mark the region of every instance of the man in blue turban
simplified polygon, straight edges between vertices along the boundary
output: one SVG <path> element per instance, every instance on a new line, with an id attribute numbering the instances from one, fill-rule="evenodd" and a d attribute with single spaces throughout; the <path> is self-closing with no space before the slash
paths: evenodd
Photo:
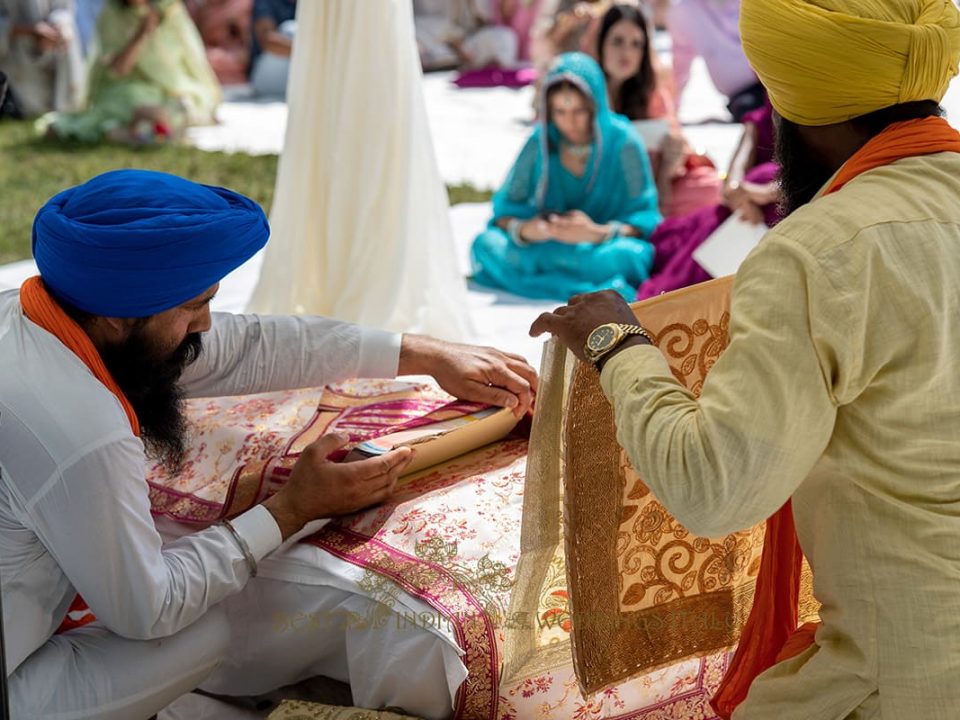
<path id="1" fill-rule="evenodd" d="M 147 718 L 218 671 L 218 688 L 240 685 L 254 692 L 249 677 L 275 687 L 317 672 L 331 654 L 332 632 L 303 638 L 260 638 L 254 643 L 231 627 L 220 601 L 249 599 L 253 612 L 272 613 L 288 599 L 309 597 L 313 613 L 366 612 L 369 600 L 331 587 L 310 587 L 265 580 L 248 584 L 260 560 L 313 520 L 350 513 L 387 499 L 410 457 L 409 448 L 348 465 L 325 460 L 346 438 L 327 435 L 306 449 L 280 492 L 231 520 L 164 544 L 152 518 L 145 474 L 147 456 L 157 457 L 176 472 L 185 453 L 183 398 L 244 394 L 322 385 L 351 377 L 392 377 L 398 374 L 432 374 L 444 389 L 461 398 L 512 407 L 518 415 L 529 409 L 537 375 L 522 359 L 490 349 L 454 345 L 422 336 L 393 334 L 317 317 L 267 317 L 212 314 L 208 308 L 222 278 L 265 246 L 270 230 L 261 208 L 237 193 L 152 171 L 112 171 L 58 194 L 39 211 L 34 224 L 33 251 L 40 272 L 17 292 L 0 293 L 0 563 L 12 708 L 16 717 Z M 454 651 L 444 639 L 424 628 L 396 639 L 389 628 L 367 636 L 367 667 L 352 690 L 374 705 L 398 705 L 429 719 L 447 716 L 452 709 L 444 656 Z M 434 681 L 430 685 L 395 682 L 411 669 Z M 249 652 L 241 661 L 234 651 L 239 639 Z"/>

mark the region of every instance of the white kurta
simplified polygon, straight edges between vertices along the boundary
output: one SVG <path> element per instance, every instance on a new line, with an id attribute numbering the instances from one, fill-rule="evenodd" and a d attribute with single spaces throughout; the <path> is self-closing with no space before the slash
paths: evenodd
<path id="1" fill-rule="evenodd" d="M 289 116 L 271 216 L 272 233 L 259 280 L 248 308 L 254 312 L 319 314 L 397 331 L 418 331 L 453 340 L 467 337 L 466 288 L 457 266 L 445 190 L 438 171 L 426 115 L 410 0 L 366 0 L 362 2 L 309 2 L 298 5 L 298 40 L 294 48 L 288 92 Z"/>
<path id="2" fill-rule="evenodd" d="M 133 435 L 119 402 L 59 340 L 24 317 L 16 290 L 0 294 L 0 554 L 7 664 L 13 697 L 27 707 L 64 711 L 75 698 L 50 698 L 74 681 L 75 696 L 97 704 L 96 717 L 127 717 L 141 695 L 171 692 L 166 702 L 197 684 L 228 656 L 239 677 L 256 676 L 258 650 L 297 661 L 277 675 L 282 684 L 331 667 L 330 650 L 316 637 L 312 654 L 284 652 L 291 640 L 279 637 L 245 645 L 245 655 L 232 651 L 253 628 L 225 633 L 224 613 L 230 621 L 255 615 L 236 594 L 248 584 L 249 571 L 237 541 L 219 525 L 163 543 L 149 511 L 143 443 Z M 183 377 L 188 397 L 228 395 L 319 385 L 354 376 L 393 377 L 398 365 L 400 336 L 325 319 L 242 316 L 214 313 L 213 329 L 204 335 L 204 351 Z M 344 589 L 290 587 L 286 594 L 273 589 L 266 604 L 259 578 L 244 594 L 262 613 L 308 611 L 367 601 Z M 280 546 L 281 534 L 270 513 L 259 505 L 233 521 L 258 561 Z M 98 617 L 98 626 L 50 639 L 78 591 Z M 449 690 L 440 680 L 455 654 L 447 640 L 436 636 L 412 642 L 434 651 L 433 680 L 444 688 L 439 695 L 449 709 Z M 241 692 L 250 682 L 235 683 L 229 673 L 219 672 L 218 681 L 225 692 Z M 372 665 L 392 660 L 367 646 Z M 153 672 L 135 672 L 137 654 L 146 668 L 154 663 Z M 361 641 L 374 645 L 386 639 L 369 636 Z M 133 703 L 126 708 L 111 708 L 113 701 Z M 217 604 L 234 596 L 225 612 Z"/>
<path id="3" fill-rule="evenodd" d="M 77 110 L 82 103 L 85 83 L 85 73 L 80 36 L 76 27 L 73 0 L 0 0 L 0 68 L 8 75 L 14 95 L 22 111 L 28 115 L 37 115 L 45 112 Z M 56 50 L 40 51 L 33 38 L 12 36 L 13 25 L 34 25 L 39 22 L 46 22 L 55 27 L 64 37 L 64 46 Z"/>

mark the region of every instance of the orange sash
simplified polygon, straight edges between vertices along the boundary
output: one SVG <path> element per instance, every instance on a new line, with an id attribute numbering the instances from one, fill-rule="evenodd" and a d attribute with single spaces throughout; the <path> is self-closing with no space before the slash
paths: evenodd
<path id="1" fill-rule="evenodd" d="M 802 552 L 796 534 L 791 504 L 789 500 L 767 523 L 761 562 L 752 609 L 733 659 L 720 687 L 710 704 L 721 718 L 728 719 L 745 698 L 754 679 L 775 664 L 800 654 L 813 644 L 817 624 L 809 623 L 798 629 L 798 610 Z M 844 164 L 824 194 L 836 192 L 861 174 L 906 158 L 945 152 L 960 152 L 960 134 L 939 116 L 894 123 L 868 142 Z"/>
<path id="2" fill-rule="evenodd" d="M 20 290 L 20 302 L 28 319 L 55 336 L 82 361 L 93 372 L 94 376 L 116 396 L 127 415 L 132 430 L 135 435 L 140 436 L 140 426 L 132 406 L 105 366 L 99 353 L 90 338 L 76 322 L 68 316 L 46 289 L 40 277 L 35 275 L 24 282 Z M 78 594 L 57 631 L 59 633 L 91 623 L 96 618 Z"/>

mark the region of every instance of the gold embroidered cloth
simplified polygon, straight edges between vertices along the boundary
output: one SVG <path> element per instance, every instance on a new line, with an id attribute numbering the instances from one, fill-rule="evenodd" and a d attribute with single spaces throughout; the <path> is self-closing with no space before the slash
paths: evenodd
<path id="1" fill-rule="evenodd" d="M 582 691 L 589 696 L 651 671 L 687 659 L 714 655 L 734 645 L 749 614 L 763 546 L 764 526 L 718 538 L 694 537 L 652 495 L 617 442 L 612 409 L 603 394 L 595 369 L 572 361 L 553 348 L 553 373 L 538 402 L 553 409 L 551 422 L 535 426 L 528 479 L 553 485 L 553 475 L 562 477 L 563 536 L 565 546 L 574 664 Z M 678 381 L 698 396 L 705 378 L 728 343 L 729 303 L 732 278 L 724 278 L 655 298 L 633 306 L 639 321 L 652 335 Z M 542 528 L 557 523 L 555 507 L 540 514 Z M 561 534 L 540 531 L 541 553 Z M 535 454 L 540 441 L 556 449 L 546 457 Z M 809 571 L 805 571 L 805 604 L 811 604 Z"/>
<path id="2" fill-rule="evenodd" d="M 696 656 L 735 644 L 739 631 L 748 616 L 763 543 L 763 527 L 714 539 L 695 537 L 682 527 L 650 493 L 617 443 L 612 410 L 601 389 L 597 372 L 582 363 L 575 370 L 565 415 L 568 567 L 574 623 L 573 636 L 575 665 L 585 692 L 592 693 L 628 677 L 691 656 Z M 728 342 L 730 280 L 719 280 L 653 299 L 634 307 L 639 320 L 666 356 L 677 379 L 697 395 L 708 372 Z"/>

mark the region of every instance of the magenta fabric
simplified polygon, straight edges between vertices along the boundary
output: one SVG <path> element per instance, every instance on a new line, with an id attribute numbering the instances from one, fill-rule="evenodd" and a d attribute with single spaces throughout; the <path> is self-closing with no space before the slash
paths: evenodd
<path id="1" fill-rule="evenodd" d="M 637 299 L 641 300 L 712 279 L 692 257 L 693 252 L 732 214 L 722 203 L 685 216 L 665 219 L 648 239 L 656 251 L 650 279 L 638 287 Z M 764 184 L 774 181 L 779 169 L 775 163 L 768 162 L 753 168 L 747 174 L 744 180 Z M 770 228 L 779 220 L 778 207 L 774 204 L 764 207 L 765 222 Z"/>
<path id="2" fill-rule="evenodd" d="M 682 217 L 693 213 L 707 207 L 713 207 L 721 202 L 722 194 L 722 182 L 715 167 L 711 165 L 697 165 L 690 167 L 689 163 L 684 173 L 672 181 L 672 190 L 669 205 L 665 213 L 665 217 Z"/>
<path id="3" fill-rule="evenodd" d="M 479 88 L 500 87 L 519 88 L 535 83 L 538 74 L 534 68 L 506 69 L 489 67 L 480 69 L 465 71 L 459 74 L 453 83 L 461 88 Z"/>
<path id="4" fill-rule="evenodd" d="M 638 288 L 637 300 L 641 300 L 711 279 L 709 275 L 694 261 L 692 254 L 732 213 L 721 203 L 684 216 L 667 218 L 658 226 L 649 239 L 656 252 L 650 278 Z M 775 131 L 772 106 L 768 99 L 764 106 L 744 115 L 744 124 L 754 125 L 757 132 L 756 154 L 754 167 L 744 176 L 746 181 L 762 184 L 770 183 L 775 179 L 779 169 L 774 160 L 775 142 Z M 764 218 L 768 227 L 773 227 L 780 218 L 778 208 L 774 203 L 764 208 Z"/>
<path id="5" fill-rule="evenodd" d="M 775 129 L 772 115 L 773 109 L 768 98 L 763 106 L 744 115 L 743 120 L 744 124 L 754 125 L 757 133 L 756 157 L 753 166 L 759 166 L 773 161 L 775 146 Z"/>

